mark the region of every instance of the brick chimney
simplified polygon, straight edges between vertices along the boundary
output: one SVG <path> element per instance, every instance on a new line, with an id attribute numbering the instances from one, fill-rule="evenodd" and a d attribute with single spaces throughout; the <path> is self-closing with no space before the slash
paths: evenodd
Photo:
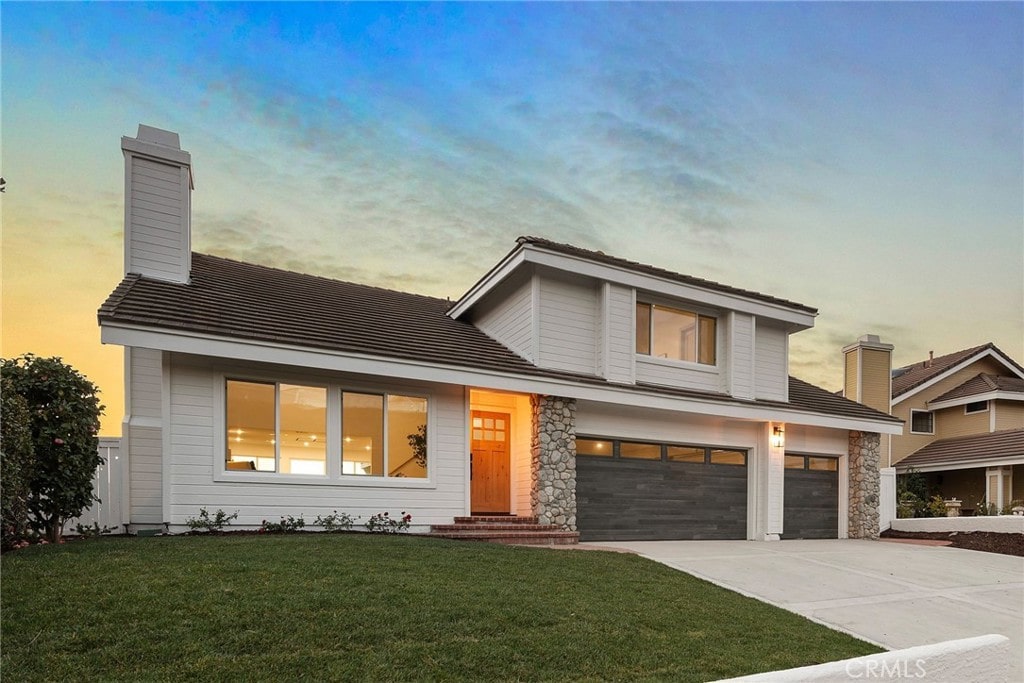
<path id="1" fill-rule="evenodd" d="M 844 374 L 844 396 L 887 414 L 890 414 L 891 394 L 891 361 L 894 345 L 882 343 L 877 335 L 867 334 L 860 337 L 858 341 L 843 348 L 845 373 Z"/>
<path id="2" fill-rule="evenodd" d="M 137 273 L 147 277 L 183 283 L 188 282 L 191 265 L 190 226 L 190 195 L 193 185 L 190 154 L 180 149 L 179 134 L 140 124 L 136 138 L 122 137 L 121 146 L 125 161 L 125 273 Z"/>

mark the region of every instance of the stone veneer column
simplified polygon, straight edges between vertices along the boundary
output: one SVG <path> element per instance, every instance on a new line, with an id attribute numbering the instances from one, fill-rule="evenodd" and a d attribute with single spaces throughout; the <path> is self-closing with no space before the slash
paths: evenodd
<path id="1" fill-rule="evenodd" d="M 556 524 L 568 531 L 576 531 L 576 444 L 575 427 L 576 399 L 531 395 L 532 421 L 531 458 L 531 503 L 533 513 L 541 524 Z"/>
<path id="2" fill-rule="evenodd" d="M 849 525 L 848 532 L 849 538 L 877 539 L 879 534 L 880 477 L 879 472 L 880 448 L 880 437 L 879 433 L 849 431 L 849 496 Z"/>

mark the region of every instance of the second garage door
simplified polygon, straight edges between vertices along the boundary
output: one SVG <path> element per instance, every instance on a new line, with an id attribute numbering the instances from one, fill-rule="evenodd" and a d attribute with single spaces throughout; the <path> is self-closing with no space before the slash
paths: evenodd
<path id="1" fill-rule="evenodd" d="M 734 539 L 746 539 L 747 455 L 745 450 L 587 438 L 577 438 L 577 524 L 581 541 Z"/>
<path id="2" fill-rule="evenodd" d="M 785 457 L 784 508 L 783 539 L 802 539 L 838 538 L 838 459 L 834 457 L 792 454 L 787 453 Z"/>

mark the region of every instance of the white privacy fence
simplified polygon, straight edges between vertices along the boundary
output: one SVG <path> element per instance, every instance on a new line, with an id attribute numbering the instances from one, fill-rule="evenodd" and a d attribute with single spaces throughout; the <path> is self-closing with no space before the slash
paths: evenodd
<path id="1" fill-rule="evenodd" d="M 65 533 L 73 533 L 77 524 L 92 527 L 95 522 L 100 528 L 109 527 L 116 533 L 124 532 L 123 525 L 127 520 L 123 504 L 126 469 L 120 454 L 120 438 L 101 438 L 99 440 L 99 453 L 104 461 L 97 471 L 93 484 L 93 493 L 100 501 L 83 512 L 81 516 L 68 522 L 65 526 Z"/>
<path id="2" fill-rule="evenodd" d="M 896 472 L 896 468 L 881 468 L 880 474 L 879 517 L 879 530 L 884 531 L 890 528 L 893 520 L 897 518 Z"/>

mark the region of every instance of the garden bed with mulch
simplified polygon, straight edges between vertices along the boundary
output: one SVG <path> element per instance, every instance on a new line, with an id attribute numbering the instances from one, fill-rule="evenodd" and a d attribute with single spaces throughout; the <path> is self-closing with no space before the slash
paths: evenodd
<path id="1" fill-rule="evenodd" d="M 906 532 L 889 529 L 881 533 L 882 538 L 913 539 L 944 540 L 951 542 L 952 547 L 1017 556 L 1024 556 L 1024 534 L 1014 533 L 983 532 L 979 531 L 969 532 Z"/>

